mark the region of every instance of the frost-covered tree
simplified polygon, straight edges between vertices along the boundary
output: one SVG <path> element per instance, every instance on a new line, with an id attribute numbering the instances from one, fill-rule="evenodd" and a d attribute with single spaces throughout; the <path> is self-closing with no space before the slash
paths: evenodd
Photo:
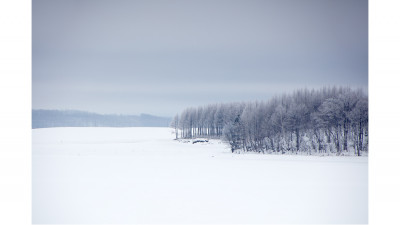
<path id="1" fill-rule="evenodd" d="M 357 153 L 358 156 L 360 156 L 363 149 L 367 149 L 367 145 L 365 145 L 364 140 L 368 131 L 368 99 L 365 97 L 361 97 L 363 98 L 359 99 L 349 116 L 351 121 L 352 121 L 352 127 L 354 128 L 355 138 L 355 149 Z"/>
<path id="2" fill-rule="evenodd" d="M 178 139 L 178 128 L 179 120 L 179 116 L 180 115 L 176 114 L 172 121 L 170 125 L 170 127 L 174 128 L 176 139 Z"/>
<path id="3" fill-rule="evenodd" d="M 319 90 L 311 90 L 304 89 L 296 91 L 289 95 L 285 94 L 273 98 L 266 102 L 251 102 L 212 104 L 195 108 L 186 108 L 178 117 L 178 127 L 181 132 L 181 138 L 205 137 L 210 138 L 222 138 L 229 143 L 233 152 L 239 149 L 246 151 L 287 153 L 306 154 L 349 154 L 349 148 L 354 148 L 354 152 L 359 155 L 368 150 L 368 98 L 362 91 L 339 87 L 325 87 Z"/>
<path id="4" fill-rule="evenodd" d="M 242 130 L 243 128 L 241 124 L 240 114 L 238 114 L 234 120 L 233 122 L 229 122 L 224 128 L 223 133 L 223 137 L 229 144 L 231 148 L 232 153 L 236 150 L 241 148 L 243 145 L 243 137 L 244 135 Z"/>

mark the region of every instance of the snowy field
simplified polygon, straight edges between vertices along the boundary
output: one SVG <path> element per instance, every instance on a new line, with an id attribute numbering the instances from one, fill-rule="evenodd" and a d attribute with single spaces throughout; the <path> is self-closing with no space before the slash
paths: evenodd
<path id="1" fill-rule="evenodd" d="M 33 149 L 32 158 L 32 197 L 33 223 L 202 223 L 368 223 L 368 157 L 345 157 L 291 156 L 248 154 L 232 154 L 226 145 L 217 140 L 195 144 L 176 141 L 170 128 L 47 128 L 32 130 Z"/>

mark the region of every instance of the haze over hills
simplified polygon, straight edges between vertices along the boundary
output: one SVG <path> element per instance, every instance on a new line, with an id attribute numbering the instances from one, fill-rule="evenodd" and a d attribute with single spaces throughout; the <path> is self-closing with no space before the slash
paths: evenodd
<path id="1" fill-rule="evenodd" d="M 172 118 L 164 117 L 160 117 L 147 114 L 133 115 L 109 114 L 99 114 L 90 112 L 75 110 L 46 110 L 41 109 L 37 110 L 32 110 L 32 129 L 38 128 L 61 127 L 168 127 Z"/>

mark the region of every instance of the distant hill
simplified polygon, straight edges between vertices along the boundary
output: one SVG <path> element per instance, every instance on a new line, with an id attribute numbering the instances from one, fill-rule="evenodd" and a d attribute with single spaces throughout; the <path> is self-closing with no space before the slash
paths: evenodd
<path id="1" fill-rule="evenodd" d="M 89 112 L 73 110 L 32 110 L 32 129 L 38 128 L 61 127 L 168 127 L 172 118 L 163 117 L 159 117 L 147 114 L 135 115 L 102 114 L 93 113 Z"/>

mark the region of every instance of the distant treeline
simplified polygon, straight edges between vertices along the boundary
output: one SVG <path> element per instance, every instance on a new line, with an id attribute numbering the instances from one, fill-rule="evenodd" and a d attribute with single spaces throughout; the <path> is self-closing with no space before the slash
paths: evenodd
<path id="1" fill-rule="evenodd" d="M 368 96 L 361 90 L 355 90 L 343 87 L 326 87 L 319 90 L 302 89 L 288 95 L 277 96 L 266 102 L 242 102 L 223 104 L 215 104 L 193 108 L 187 108 L 180 115 L 176 115 L 172 121 L 171 126 L 175 128 L 176 138 L 221 138 L 229 143 L 232 152 L 250 151 L 267 153 L 292 154 L 350 154 L 361 155 L 368 152 Z"/>
<path id="2" fill-rule="evenodd" d="M 171 118 L 159 117 L 146 114 L 142 114 L 139 116 L 135 115 L 99 114 L 82 111 L 70 110 L 32 110 L 32 128 L 66 127 L 166 127 L 170 124 Z"/>

